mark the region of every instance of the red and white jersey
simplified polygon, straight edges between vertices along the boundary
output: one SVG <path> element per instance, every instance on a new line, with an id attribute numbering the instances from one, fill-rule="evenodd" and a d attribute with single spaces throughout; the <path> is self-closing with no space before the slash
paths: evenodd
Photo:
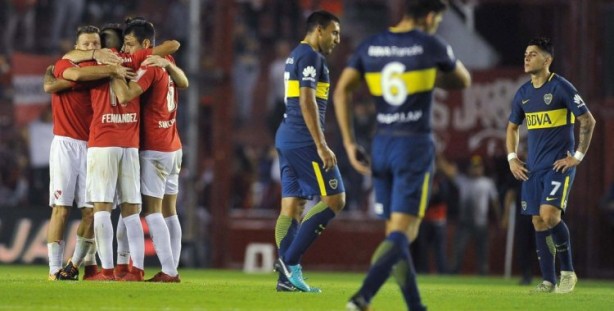
<path id="1" fill-rule="evenodd" d="M 176 118 L 178 102 L 178 96 L 174 82 L 164 68 L 150 66 L 148 67 L 143 66 L 138 71 L 135 80 L 144 92 L 141 96 L 142 115 L 141 134 L 141 141 L 140 146 L 141 150 L 148 150 L 166 152 L 178 151 L 182 147 L 176 124 Z M 166 58 L 174 64 L 174 59 L 170 56 Z"/>
<path id="2" fill-rule="evenodd" d="M 110 83 L 108 82 L 96 86 L 91 89 L 90 93 L 93 111 L 93 117 L 90 129 L 90 135 L 88 143 L 88 147 L 110 147 L 139 148 L 140 103 L 138 97 L 130 101 L 125 105 L 120 105 L 115 94 L 112 91 Z M 151 49 L 142 50 L 134 54 L 119 53 L 119 55 L 124 61 L 123 66 L 132 67 L 135 71 L 146 56 L 151 54 Z"/>
<path id="3" fill-rule="evenodd" d="M 53 121 L 53 131 L 54 135 L 69 137 L 78 140 L 87 141 L 89 136 L 89 130 L 93 112 L 89 91 L 86 87 L 77 87 L 79 83 L 73 83 L 75 87 L 71 90 L 64 91 L 57 93 L 51 95 Z M 72 67 L 89 66 L 96 64 L 93 62 L 88 62 L 78 65 L 66 59 L 60 59 L 55 63 L 54 74 L 55 78 L 63 78 L 64 71 Z"/>

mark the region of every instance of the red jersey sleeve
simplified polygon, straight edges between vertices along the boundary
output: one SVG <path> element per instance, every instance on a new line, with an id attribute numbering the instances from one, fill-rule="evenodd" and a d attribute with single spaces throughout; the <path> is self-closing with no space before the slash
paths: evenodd
<path id="1" fill-rule="evenodd" d="M 139 85 L 143 91 L 144 92 L 148 90 L 152 84 L 154 80 L 155 76 L 155 71 L 153 67 L 141 67 L 137 72 L 137 76 L 133 81 L 139 84 Z"/>

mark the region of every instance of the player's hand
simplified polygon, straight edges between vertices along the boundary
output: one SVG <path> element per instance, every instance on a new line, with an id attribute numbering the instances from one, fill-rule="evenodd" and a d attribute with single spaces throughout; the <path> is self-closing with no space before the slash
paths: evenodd
<path id="1" fill-rule="evenodd" d="M 122 63 L 122 59 L 115 53 L 112 50 L 108 49 L 98 49 L 93 53 L 93 57 L 98 63 L 111 65 L 112 64 L 120 64 Z"/>
<path id="2" fill-rule="evenodd" d="M 113 65 L 114 69 L 113 77 L 115 78 L 132 79 L 136 77 L 136 73 L 130 68 L 119 65 Z"/>
<path id="3" fill-rule="evenodd" d="M 317 151 L 319 156 L 323 163 L 323 168 L 326 172 L 332 168 L 337 165 L 336 155 L 333 152 L 325 143 L 324 143 L 317 147 Z"/>
<path id="4" fill-rule="evenodd" d="M 167 68 L 171 63 L 168 59 L 161 57 L 157 55 L 150 55 L 142 62 L 141 66 L 154 66 L 162 68 Z"/>
<path id="5" fill-rule="evenodd" d="M 517 158 L 513 159 L 509 161 L 510 170 L 513 175 L 517 180 L 521 180 L 524 181 L 528 180 L 528 175 L 529 171 L 526 167 L 524 162 Z"/>
<path id="6" fill-rule="evenodd" d="M 567 156 L 554 162 L 553 168 L 555 171 L 564 173 L 568 170 L 580 164 L 580 161 L 574 157 L 572 155 L 568 150 L 567 152 Z"/>
<path id="7" fill-rule="evenodd" d="M 370 175 L 371 173 L 370 164 L 370 160 L 369 156 L 362 146 L 355 144 L 349 144 L 345 146 L 345 147 L 348 158 L 353 168 L 361 174 L 366 175 Z"/>

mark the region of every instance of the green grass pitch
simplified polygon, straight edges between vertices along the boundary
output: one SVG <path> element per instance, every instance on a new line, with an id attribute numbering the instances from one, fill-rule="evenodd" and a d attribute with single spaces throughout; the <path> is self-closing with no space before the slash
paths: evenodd
<path id="1" fill-rule="evenodd" d="M 215 311 L 268 310 L 298 311 L 303 310 L 343 310 L 348 297 L 356 291 L 364 274 L 353 273 L 312 272 L 306 269 L 309 284 L 322 288 L 322 294 L 296 293 L 276 293 L 275 288 L 276 274 L 245 274 L 241 271 L 221 270 L 180 270 L 182 284 L 100 282 L 63 282 L 47 280 L 47 266 L 25 266 L 3 265 L 0 269 L 0 310 L 207 310 Z M 529 294 L 530 287 L 517 285 L 518 279 L 505 279 L 494 277 L 429 276 L 420 275 L 419 282 L 423 300 L 430 310 L 540 310 L 611 310 L 614 303 L 614 282 L 583 279 L 581 275 L 575 291 L 570 294 Z M 390 279 L 380 291 L 372 303 L 375 310 L 382 311 L 405 310 L 404 303 L 394 281 Z M 146 272 L 147 278 L 159 270 L 150 267 Z"/>

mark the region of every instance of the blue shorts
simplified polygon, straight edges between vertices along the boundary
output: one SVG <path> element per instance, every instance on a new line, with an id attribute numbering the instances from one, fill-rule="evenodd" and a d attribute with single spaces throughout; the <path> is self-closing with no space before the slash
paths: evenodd
<path id="1" fill-rule="evenodd" d="M 280 164 L 281 184 L 282 197 L 297 197 L 311 200 L 314 195 L 323 196 L 333 195 L 345 192 L 344 185 L 338 167 L 336 166 L 326 171 L 322 168 L 323 164 L 318 154 L 315 146 L 310 146 L 306 147 L 289 149 L 277 149 Z"/>
<path id="2" fill-rule="evenodd" d="M 430 136 L 391 136 L 377 135 L 373 141 L 372 150 L 372 162 L 373 182 L 375 193 L 375 212 L 380 218 L 389 219 L 392 212 L 396 212 L 423 217 L 428 203 L 434 170 L 435 144 Z"/>
<path id="3" fill-rule="evenodd" d="M 528 180 L 523 182 L 522 187 L 522 192 L 521 213 L 525 215 L 539 215 L 540 206 L 545 204 L 555 206 L 565 212 L 571 187 L 577 170 L 573 168 L 564 173 L 558 172 L 551 169 L 547 169 L 531 172 Z"/>

